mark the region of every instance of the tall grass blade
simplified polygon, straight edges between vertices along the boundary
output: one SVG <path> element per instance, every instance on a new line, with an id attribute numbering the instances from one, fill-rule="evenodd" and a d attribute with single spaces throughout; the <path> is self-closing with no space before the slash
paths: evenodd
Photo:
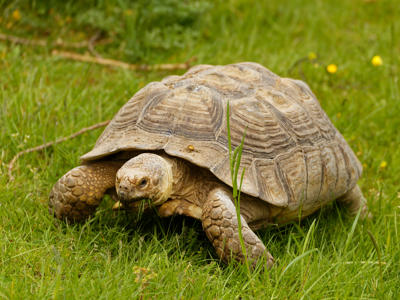
<path id="1" fill-rule="evenodd" d="M 314 228 L 315 226 L 316 220 L 314 220 L 309 229 L 303 246 L 303 253 L 306 250 L 310 239 L 310 235 L 314 232 Z"/>
<path id="2" fill-rule="evenodd" d="M 382 263 L 381 256 L 377 241 L 376 240 L 371 232 L 372 231 L 367 230 L 367 232 L 377 252 L 379 264 L 380 274 L 381 279 L 381 283 L 384 284 L 383 278 L 382 267 Z"/>
<path id="3" fill-rule="evenodd" d="M 359 217 L 362 209 L 362 206 L 361 206 L 355 218 L 351 229 L 348 235 L 348 237 L 345 246 L 344 253 L 345 253 L 349 245 L 352 240 L 355 229 L 358 222 Z"/>
<path id="4" fill-rule="evenodd" d="M 298 261 L 300 260 L 309 254 L 313 252 L 318 250 L 318 248 L 314 248 L 300 255 L 290 262 L 286 268 L 284 269 L 279 278 L 278 281 L 279 282 L 280 280 L 289 268 Z"/>
<path id="5" fill-rule="evenodd" d="M 240 241 L 241 247 L 245 262 L 246 267 L 248 274 L 250 280 L 251 278 L 251 277 L 249 265 L 247 257 L 247 250 L 246 250 L 242 234 L 242 229 L 240 209 L 240 196 L 242 184 L 244 176 L 245 169 L 244 169 L 241 175 L 241 179 L 240 184 L 239 194 L 236 201 L 236 210 L 238 222 L 239 239 Z"/>
<path id="6" fill-rule="evenodd" d="M 231 178 L 232 182 L 234 203 L 236 207 L 236 212 L 238 223 L 238 229 L 239 239 L 243 256 L 244 256 L 244 261 L 249 278 L 251 281 L 251 276 L 250 269 L 247 257 L 247 254 L 242 234 L 242 229 L 240 209 L 240 194 L 244 176 L 245 167 L 241 175 L 239 194 L 237 187 L 237 177 L 240 166 L 241 158 L 245 135 L 247 127 L 243 135 L 241 143 L 234 151 L 232 155 L 232 149 L 230 131 L 229 115 L 230 117 L 229 108 L 229 100 L 227 106 L 227 125 L 228 141 L 230 164 Z"/>
<path id="7" fill-rule="evenodd" d="M 337 264 L 333 264 L 330 268 L 325 271 L 317 280 L 316 279 L 307 291 L 305 291 L 305 292 L 301 298 L 300 299 L 300 300 L 304 299 L 305 295 L 306 297 L 308 293 L 323 277 L 324 279 L 325 275 L 329 273 L 333 268 L 337 267 Z"/>
<path id="8" fill-rule="evenodd" d="M 240 166 L 241 159 L 243 147 L 245 135 L 246 135 L 247 127 L 246 128 L 243 134 L 241 143 L 239 147 L 238 146 L 239 150 L 237 154 L 237 159 L 235 169 L 235 178 L 237 178 L 237 176 Z"/>
<path id="9" fill-rule="evenodd" d="M 240 204 L 240 199 L 242 184 L 246 168 L 245 166 L 241 175 L 240 185 L 238 193 L 239 204 L 238 202 L 239 206 Z"/>

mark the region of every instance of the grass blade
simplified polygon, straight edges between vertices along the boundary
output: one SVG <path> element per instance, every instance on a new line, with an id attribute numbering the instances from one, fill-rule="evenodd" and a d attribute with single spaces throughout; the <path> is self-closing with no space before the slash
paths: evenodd
<path id="1" fill-rule="evenodd" d="M 376 240 L 371 232 L 372 231 L 367 230 L 367 232 L 377 252 L 379 263 L 380 275 L 381 279 L 381 283 L 384 284 L 383 278 L 382 267 L 382 263 L 381 256 L 377 241 Z"/>
<path id="2" fill-rule="evenodd" d="M 239 150 L 237 156 L 237 161 L 236 161 L 234 177 L 235 181 L 237 180 L 237 176 L 240 166 L 242 152 L 244 141 L 245 135 L 247 130 L 247 126 L 243 134 L 241 143 L 239 147 L 238 146 Z"/>
<path id="3" fill-rule="evenodd" d="M 247 250 L 246 250 L 242 234 L 242 227 L 240 213 L 240 197 L 242 184 L 245 172 L 245 167 L 241 175 L 241 178 L 239 192 L 236 202 L 236 208 L 238 223 L 239 238 L 241 246 L 242 251 L 244 256 L 246 268 L 250 279 L 250 270 L 247 257 Z"/>
<path id="4" fill-rule="evenodd" d="M 348 236 L 345 247 L 344 252 L 345 253 L 349 245 L 352 240 L 353 235 L 357 224 L 358 222 L 359 217 L 362 209 L 362 206 L 361 206 L 355 218 L 351 229 L 348 235 Z"/>
<path id="5" fill-rule="evenodd" d="M 229 100 L 227 106 L 227 123 L 228 143 L 229 151 L 230 167 L 232 183 L 233 191 L 233 195 L 234 201 L 236 208 L 236 212 L 238 223 L 238 231 L 241 248 L 244 257 L 244 261 L 249 278 L 251 281 L 251 275 L 247 257 L 247 254 L 242 234 L 242 229 L 240 209 L 240 195 L 244 176 L 245 168 L 243 170 L 241 176 L 239 192 L 237 186 L 237 177 L 240 166 L 241 158 L 242 151 L 247 127 L 243 135 L 241 143 L 234 151 L 232 155 L 232 149 L 230 133 L 229 112 Z"/>
<path id="6" fill-rule="evenodd" d="M 314 231 L 314 227 L 315 227 L 316 220 L 314 220 L 309 229 L 303 246 L 303 252 L 305 251 L 308 245 L 311 233 L 315 232 Z"/>
<path id="7" fill-rule="evenodd" d="M 318 248 L 314 248 L 300 255 L 290 262 L 286 268 L 284 269 L 279 278 L 278 281 L 279 282 L 280 280 L 289 268 L 298 261 L 300 260 L 309 254 L 313 252 L 318 250 Z"/>

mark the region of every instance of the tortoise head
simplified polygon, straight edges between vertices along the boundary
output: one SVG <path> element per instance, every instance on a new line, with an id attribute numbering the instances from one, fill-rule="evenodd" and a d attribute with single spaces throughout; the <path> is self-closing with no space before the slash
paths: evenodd
<path id="1" fill-rule="evenodd" d="M 143 199 L 149 199 L 153 205 L 159 205 L 165 202 L 169 197 L 171 193 L 173 180 L 172 171 L 171 167 L 163 158 L 158 155 L 149 153 L 144 153 L 133 158 L 128 161 L 118 170 L 116 178 L 116 190 L 123 208 L 129 211 L 137 211 Z"/>

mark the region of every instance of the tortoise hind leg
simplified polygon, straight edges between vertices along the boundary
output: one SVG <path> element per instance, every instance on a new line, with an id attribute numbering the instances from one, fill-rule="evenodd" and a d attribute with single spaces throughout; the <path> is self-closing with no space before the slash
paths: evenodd
<path id="1" fill-rule="evenodd" d="M 217 253 L 224 262 L 228 263 L 233 259 L 239 262 L 244 262 L 244 257 L 241 249 L 238 231 L 238 222 L 236 214 L 236 210 L 232 200 L 231 192 L 223 188 L 217 188 L 211 191 L 203 207 L 202 222 L 203 228 L 215 248 Z M 241 215 L 242 233 L 248 260 L 252 262 L 253 268 L 256 264 L 258 259 L 264 256 L 266 260 L 267 268 L 273 266 L 274 260 L 262 242 L 254 232 L 249 227 L 245 219 Z"/>
<path id="2" fill-rule="evenodd" d="M 67 173 L 58 180 L 51 191 L 49 197 L 49 205 L 48 209 L 50 214 L 61 220 L 65 220 L 70 223 L 85 221 L 95 210 L 99 206 L 104 195 L 109 188 L 115 187 L 115 181 L 116 173 L 123 163 L 115 162 L 100 162 L 98 163 L 76 167 Z"/>
<path id="3" fill-rule="evenodd" d="M 360 217 L 362 219 L 368 218 L 372 218 L 372 215 L 368 210 L 367 202 L 362 193 L 358 185 L 356 185 L 353 189 L 349 191 L 345 194 L 338 198 L 337 201 L 343 205 L 347 209 L 349 216 L 353 216 L 357 215 L 358 212 L 361 206 L 362 206 Z"/>

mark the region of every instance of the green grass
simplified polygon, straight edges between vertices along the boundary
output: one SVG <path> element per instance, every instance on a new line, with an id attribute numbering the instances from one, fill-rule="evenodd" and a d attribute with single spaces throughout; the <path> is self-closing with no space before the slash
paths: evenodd
<path id="1" fill-rule="evenodd" d="M 79 163 L 79 157 L 90 150 L 101 132 L 101 128 L 45 150 L 21 156 L 14 168 L 15 182 L 8 182 L 6 165 L 17 152 L 70 134 L 84 127 L 112 118 L 123 104 L 144 85 L 170 75 L 184 72 L 135 72 L 63 60 L 50 55 L 50 47 L 21 46 L 0 40 L 0 298 L 11 299 L 91 299 L 95 298 L 190 299 L 400 299 L 399 197 L 400 181 L 400 101 L 399 84 L 400 42 L 400 7 L 397 0 L 383 1 L 260 1 L 252 3 L 243 0 L 207 2 L 153 1 L 147 6 L 145 1 L 71 1 L 63 5 L 56 1 L 0 1 L 0 32 L 23 37 L 75 42 L 89 39 L 96 32 L 114 39 L 114 43 L 96 48 L 103 56 L 135 63 L 178 63 L 196 55 L 197 63 L 222 64 L 244 61 L 256 61 L 281 76 L 303 79 L 310 85 L 324 109 L 358 156 L 364 167 L 363 177 L 359 182 L 375 219 L 356 223 L 333 203 L 302 222 L 278 228 L 272 227 L 257 233 L 277 261 L 277 266 L 267 273 L 256 269 L 249 281 L 245 269 L 222 265 L 197 221 L 181 217 L 162 219 L 150 216 L 139 220 L 122 212 L 112 212 L 110 199 L 105 200 L 93 218 L 83 225 L 57 227 L 47 211 L 47 195 L 57 179 Z M 381 280 L 377 251 L 367 231 L 373 234 L 383 262 Z M 382 56 L 384 64 L 376 68 L 370 63 L 374 55 Z M 339 70 L 330 75 L 325 68 L 333 62 Z M 309 52 L 316 52 L 318 64 L 307 59 Z M 22 18 L 18 21 L 12 15 L 18 9 Z M 68 49 L 85 53 L 86 49 Z M 149 269 L 145 274 L 137 267 Z"/>

